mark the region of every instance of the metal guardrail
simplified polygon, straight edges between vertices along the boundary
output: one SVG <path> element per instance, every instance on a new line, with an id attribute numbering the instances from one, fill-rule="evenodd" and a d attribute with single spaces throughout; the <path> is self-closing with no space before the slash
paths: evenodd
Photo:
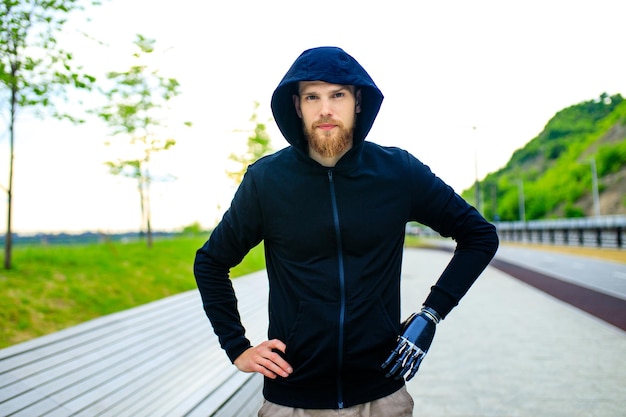
<path id="1" fill-rule="evenodd" d="M 501 241 L 513 241 L 517 242 L 590 247 L 613 248 L 622 249 L 626 248 L 626 215 L 614 215 L 612 216 L 605 216 L 578 218 L 506 222 L 494 222 Z M 409 223 L 406 228 L 407 234 L 428 237 L 435 237 L 440 235 L 428 227 L 415 223 Z"/>
<path id="2" fill-rule="evenodd" d="M 536 243 L 572 246 L 614 248 L 623 249 L 626 245 L 626 215 L 614 215 L 612 216 L 604 216 L 564 219 L 556 219 L 508 222 L 498 222 L 494 223 L 497 229 L 500 239 L 506 241 L 513 241 L 529 243 Z"/>

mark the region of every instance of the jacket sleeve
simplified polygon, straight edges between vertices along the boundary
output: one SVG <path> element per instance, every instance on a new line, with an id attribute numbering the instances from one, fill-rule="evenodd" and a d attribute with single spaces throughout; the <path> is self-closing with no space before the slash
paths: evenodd
<path id="1" fill-rule="evenodd" d="M 261 242 L 262 237 L 260 212 L 255 185 L 248 172 L 236 193 L 230 207 L 207 241 L 196 253 L 194 265 L 194 274 L 201 297 L 205 313 L 209 319 L 222 347 L 232 362 L 251 345 L 245 334 L 238 309 L 236 296 L 230 278 L 230 269 L 240 263 L 249 250 Z"/>
<path id="2" fill-rule="evenodd" d="M 495 227 L 484 219 L 480 213 L 463 199 L 449 186 L 431 172 L 429 168 L 416 159 L 411 158 L 411 176 L 413 184 L 412 203 L 412 214 L 415 220 L 430 227 L 445 237 L 452 237 L 456 242 L 456 248 L 452 258 L 427 297 L 424 304 L 436 310 L 443 318 L 455 307 L 490 262 L 497 250 L 499 243 Z"/>

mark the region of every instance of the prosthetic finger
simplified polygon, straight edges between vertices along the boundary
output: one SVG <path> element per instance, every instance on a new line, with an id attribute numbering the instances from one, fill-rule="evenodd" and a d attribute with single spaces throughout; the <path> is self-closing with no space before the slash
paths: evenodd
<path id="1" fill-rule="evenodd" d="M 404 361 L 405 361 L 407 353 L 406 349 L 402 350 L 401 349 L 401 354 L 397 357 L 392 367 L 388 372 L 386 376 L 389 377 L 394 376 L 394 378 L 401 369 L 402 369 Z"/>
<path id="2" fill-rule="evenodd" d="M 402 344 L 398 344 L 394 350 L 393 350 L 385 361 L 381 366 L 381 368 L 385 369 L 386 368 L 400 355 L 401 345 Z"/>
<path id="3" fill-rule="evenodd" d="M 419 358 L 422 351 L 418 347 L 411 343 L 412 342 L 407 341 L 408 348 L 407 349 L 407 354 L 406 358 L 403 362 L 402 370 L 394 379 L 399 379 L 404 377 L 404 375 L 411 371 L 415 367 L 416 359 Z"/>
<path id="4" fill-rule="evenodd" d="M 406 382 L 410 380 L 414 377 L 417 372 L 422 361 L 425 356 L 426 352 L 420 351 L 417 356 L 414 363 L 413 362 L 411 371 L 406 378 Z"/>

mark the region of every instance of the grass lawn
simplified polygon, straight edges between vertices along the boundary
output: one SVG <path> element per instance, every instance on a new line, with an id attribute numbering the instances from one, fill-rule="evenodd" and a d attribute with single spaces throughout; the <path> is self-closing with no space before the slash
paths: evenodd
<path id="1" fill-rule="evenodd" d="M 150 250 L 144 242 L 108 242 L 82 245 L 14 246 L 12 270 L 0 270 L 0 348 L 59 330 L 97 317 L 126 309 L 188 290 L 197 289 L 192 269 L 196 250 L 203 244 L 207 237 L 188 237 L 158 238 Z M 265 268 L 262 247 L 258 246 L 251 251 L 241 264 L 232 271 L 233 277 L 242 275 Z"/>

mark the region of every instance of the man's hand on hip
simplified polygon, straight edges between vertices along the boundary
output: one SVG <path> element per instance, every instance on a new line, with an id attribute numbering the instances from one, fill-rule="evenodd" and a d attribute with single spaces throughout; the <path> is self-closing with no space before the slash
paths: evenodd
<path id="1" fill-rule="evenodd" d="M 242 353 L 234 362 L 235 366 L 241 371 L 246 372 L 258 372 L 269 378 L 274 379 L 279 376 L 285 378 L 289 376 L 293 371 L 292 367 L 278 354 L 275 350 L 285 353 L 286 345 L 281 341 L 277 339 L 265 341 L 254 347 L 251 347 Z"/>

